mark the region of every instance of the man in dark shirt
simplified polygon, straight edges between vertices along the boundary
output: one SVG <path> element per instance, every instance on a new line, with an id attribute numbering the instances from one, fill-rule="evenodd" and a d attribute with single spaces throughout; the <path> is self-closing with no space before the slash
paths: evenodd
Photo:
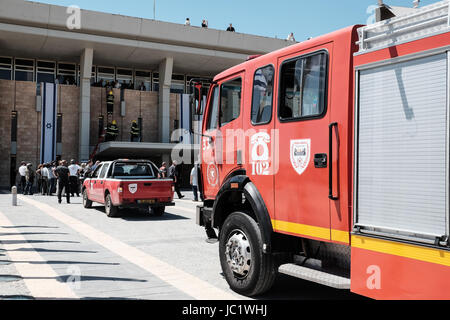
<path id="1" fill-rule="evenodd" d="M 173 179 L 174 183 L 175 191 L 177 194 L 179 199 L 183 199 L 185 197 L 181 194 L 180 190 L 181 182 L 181 172 L 177 162 L 175 161 L 174 160 L 172 165 L 168 170 L 168 172 L 169 178 Z"/>
<path id="2" fill-rule="evenodd" d="M 233 27 L 231 23 L 230 24 L 226 31 L 231 32 L 235 32 L 235 28 Z"/>
<path id="3" fill-rule="evenodd" d="M 54 171 L 56 178 L 57 176 L 58 182 L 58 203 L 61 204 L 62 202 L 62 195 L 63 189 L 65 189 L 66 199 L 68 204 L 70 204 L 70 193 L 69 180 L 70 172 L 67 166 L 67 162 L 65 160 L 61 160 L 60 162 L 60 166 L 57 167 Z"/>

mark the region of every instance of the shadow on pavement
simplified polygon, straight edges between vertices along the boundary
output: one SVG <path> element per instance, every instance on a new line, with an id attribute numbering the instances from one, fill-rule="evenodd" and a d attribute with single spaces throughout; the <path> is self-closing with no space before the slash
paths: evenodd
<path id="1" fill-rule="evenodd" d="M 117 282 L 115 281 L 128 282 L 149 282 L 146 280 L 127 278 L 108 277 L 90 276 L 80 276 L 80 281 L 110 281 Z M 72 280 L 75 277 L 72 275 L 64 275 L 66 276 L 52 277 L 24 277 L 20 279 L 27 280 L 52 280 L 56 279 L 57 281 L 66 283 Z"/>
<path id="2" fill-rule="evenodd" d="M 52 264 L 60 264 L 64 265 L 66 264 L 71 265 L 69 264 L 84 265 L 107 265 L 116 266 L 121 264 L 119 263 L 109 263 L 93 262 L 73 261 L 54 261 L 48 260 L 50 261 L 8 261 L 8 262 L 16 264 L 32 264 L 36 265 L 43 264 L 41 265 Z M 0 264 L 2 262 L 7 262 L 5 261 L 0 260 Z"/>
<path id="3" fill-rule="evenodd" d="M 164 221 L 185 220 L 189 220 L 188 218 L 181 216 L 165 212 L 163 216 L 159 217 L 154 216 L 149 213 L 142 211 L 131 209 L 124 209 L 120 211 L 120 216 L 116 218 L 127 221 Z M 94 209 L 104 214 L 106 213 L 104 207 L 97 207 Z"/>
<path id="4" fill-rule="evenodd" d="M 56 241 L 38 240 L 7 240 L 1 241 L 0 239 L 0 243 L 5 244 L 23 244 L 32 243 L 30 244 L 37 243 L 67 243 L 78 244 L 81 242 L 73 241 Z"/>
<path id="5" fill-rule="evenodd" d="M 27 228 L 34 228 L 51 229 L 58 229 L 58 227 L 44 226 L 5 226 L 0 226 L 0 228 L 9 229 Z"/>
<path id="6" fill-rule="evenodd" d="M 54 250 L 39 248 L 19 248 L 21 249 L 9 250 L 7 251 L 9 252 L 13 251 L 26 252 L 31 252 L 36 251 L 36 252 L 55 253 L 98 253 L 98 251 L 93 251 L 73 250 Z M 1 249 L 0 250 L 1 251 L 5 251 L 7 250 Z"/>
<path id="7" fill-rule="evenodd" d="M 21 295 L 4 296 L 0 295 L 0 300 L 35 300 L 35 298 L 30 296 L 19 296 Z"/>
<path id="8" fill-rule="evenodd" d="M 22 233 L 0 233 L 0 237 L 3 236 L 8 236 L 25 235 L 68 235 L 68 233 L 54 233 L 36 232 L 26 232 Z"/>

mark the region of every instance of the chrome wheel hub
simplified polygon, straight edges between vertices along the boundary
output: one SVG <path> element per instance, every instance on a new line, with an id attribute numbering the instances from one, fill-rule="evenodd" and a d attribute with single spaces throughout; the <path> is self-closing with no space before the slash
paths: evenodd
<path id="1" fill-rule="evenodd" d="M 251 264 L 251 249 L 250 244 L 246 235 L 242 231 L 238 230 L 233 232 L 226 245 L 226 249 L 225 253 L 228 265 L 233 272 L 240 277 L 245 278 L 248 274 L 250 270 Z"/>

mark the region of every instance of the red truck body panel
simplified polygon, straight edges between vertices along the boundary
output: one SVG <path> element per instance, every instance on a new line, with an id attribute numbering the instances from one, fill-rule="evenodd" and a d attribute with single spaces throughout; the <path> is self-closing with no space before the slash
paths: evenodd
<path id="1" fill-rule="evenodd" d="M 353 235 L 352 240 L 351 273 L 352 291 L 356 293 L 377 299 L 450 299 L 450 279 L 449 275 L 450 259 L 450 252 L 445 249 L 417 246 L 402 242 L 398 242 Z M 450 33 L 444 33 L 439 35 L 433 36 L 387 48 L 355 56 L 354 61 L 355 67 L 427 51 L 438 48 L 450 46 Z"/>

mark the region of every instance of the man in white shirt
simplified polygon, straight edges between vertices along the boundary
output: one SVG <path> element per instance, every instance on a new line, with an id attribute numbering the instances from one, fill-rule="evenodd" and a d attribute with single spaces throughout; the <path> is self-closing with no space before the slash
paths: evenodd
<path id="1" fill-rule="evenodd" d="M 51 196 L 52 196 L 55 191 L 56 187 L 56 177 L 53 172 L 56 168 L 56 164 L 54 163 L 49 163 L 48 168 L 49 183 L 48 190 L 48 195 Z"/>
<path id="2" fill-rule="evenodd" d="M 68 168 L 70 173 L 69 179 L 70 191 L 72 197 L 74 197 L 75 192 L 79 198 L 80 194 L 80 193 L 78 185 L 79 180 L 78 175 L 81 168 L 75 161 L 76 160 L 72 159 L 71 164 Z"/>
<path id="3" fill-rule="evenodd" d="M 198 202 L 198 168 L 196 163 L 191 171 L 190 178 L 190 183 L 192 186 L 192 188 L 194 196 L 194 201 L 197 202 Z"/>
<path id="4" fill-rule="evenodd" d="M 287 38 L 288 42 L 289 41 L 295 42 L 296 41 L 293 33 L 290 33 L 288 37 Z"/>
<path id="5" fill-rule="evenodd" d="M 26 173 L 27 167 L 25 162 L 22 162 L 20 167 L 18 171 L 20 176 L 20 182 L 21 192 L 24 192 L 26 185 Z"/>
<path id="6" fill-rule="evenodd" d="M 44 164 L 41 170 L 41 174 L 42 180 L 41 191 L 40 189 L 42 195 L 48 195 L 49 185 L 49 174 L 48 165 L 46 164 Z"/>
<path id="7" fill-rule="evenodd" d="M 186 26 L 191 26 L 190 18 L 186 18 L 185 25 Z"/>

